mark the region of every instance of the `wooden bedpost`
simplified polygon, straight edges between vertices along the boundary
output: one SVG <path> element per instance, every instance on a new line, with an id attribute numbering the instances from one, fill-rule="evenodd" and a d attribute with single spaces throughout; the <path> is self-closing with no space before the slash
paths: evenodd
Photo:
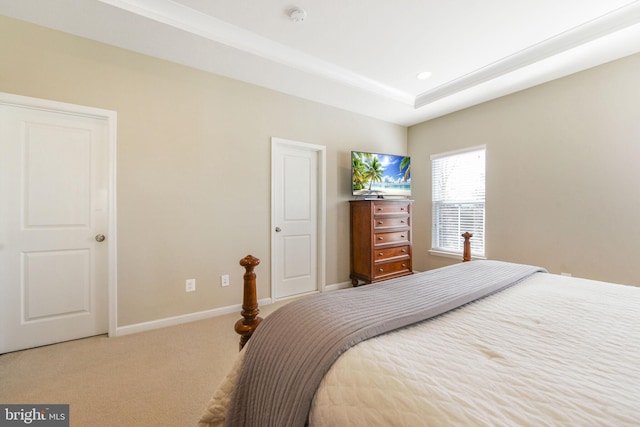
<path id="1" fill-rule="evenodd" d="M 461 235 L 464 239 L 463 261 L 464 262 L 471 261 L 471 255 L 470 238 L 474 235 L 468 232 L 466 232 Z"/>
<path id="2" fill-rule="evenodd" d="M 244 267 L 246 271 L 244 275 L 243 304 L 241 314 L 244 318 L 237 321 L 234 328 L 237 333 L 241 335 L 239 349 L 241 350 L 247 342 L 257 327 L 263 319 L 258 316 L 259 312 L 256 287 L 256 275 L 253 270 L 261 261 L 251 255 L 247 255 L 246 257 L 240 260 L 240 265 Z"/>

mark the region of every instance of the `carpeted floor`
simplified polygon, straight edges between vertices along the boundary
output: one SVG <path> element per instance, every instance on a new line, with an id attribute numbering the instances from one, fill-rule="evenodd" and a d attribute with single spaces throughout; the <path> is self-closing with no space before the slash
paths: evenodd
<path id="1" fill-rule="evenodd" d="M 238 351 L 239 336 L 233 331 L 233 324 L 242 317 L 237 313 L 167 328 L 120 337 L 110 338 L 99 336 L 22 351 L 0 355 L 0 404 L 70 404 L 70 425 L 75 427 L 148 426 L 164 426 L 171 427 L 194 426 L 211 396 L 230 368 Z M 263 318 L 283 303 L 260 307 Z"/>

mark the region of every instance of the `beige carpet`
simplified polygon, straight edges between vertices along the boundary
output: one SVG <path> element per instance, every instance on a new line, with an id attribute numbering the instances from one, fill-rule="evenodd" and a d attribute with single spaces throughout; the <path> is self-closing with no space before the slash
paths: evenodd
<path id="1" fill-rule="evenodd" d="M 75 427 L 148 426 L 164 426 L 171 427 L 194 426 L 211 396 L 230 368 L 238 351 L 239 336 L 233 331 L 233 324 L 242 317 L 237 313 L 172 327 L 115 338 L 99 336 L 33 349 L 0 355 L 0 404 L 70 404 L 70 425 Z M 263 318 L 283 303 L 261 307 L 261 314 Z"/>

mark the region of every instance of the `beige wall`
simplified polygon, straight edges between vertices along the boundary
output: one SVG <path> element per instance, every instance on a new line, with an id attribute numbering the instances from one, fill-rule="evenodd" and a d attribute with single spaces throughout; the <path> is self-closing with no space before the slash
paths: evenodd
<path id="1" fill-rule="evenodd" d="M 640 54 L 617 61 L 412 127 L 409 131 L 409 153 L 412 157 L 412 179 L 416 195 L 416 216 L 414 220 L 415 266 L 419 269 L 433 268 L 456 261 L 430 255 L 431 221 L 430 155 L 486 143 L 487 204 L 486 217 L 486 251 L 488 258 L 541 265 L 556 273 L 567 272 L 579 277 L 640 285 L 639 246 L 640 193 L 637 188 L 640 178 Z"/>
<path id="2" fill-rule="evenodd" d="M 118 112 L 117 172 L 118 214 L 118 325 L 122 326 L 241 303 L 243 270 L 237 262 L 248 253 L 262 259 L 257 271 L 259 298 L 270 297 L 270 138 L 274 136 L 327 146 L 327 285 L 349 281 L 348 216 L 350 150 L 379 150 L 401 154 L 406 153 L 407 132 L 405 128 L 239 82 L 6 18 L 0 16 L 0 91 L 113 110 Z M 196 277 L 198 289 L 196 293 L 185 293 L 184 281 Z M 231 287 L 220 288 L 219 275 L 230 273 Z"/>

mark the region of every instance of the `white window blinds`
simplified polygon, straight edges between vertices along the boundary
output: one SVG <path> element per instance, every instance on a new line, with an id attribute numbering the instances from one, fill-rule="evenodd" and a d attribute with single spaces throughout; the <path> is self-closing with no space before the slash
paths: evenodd
<path id="1" fill-rule="evenodd" d="M 432 166 L 432 250 L 462 255 L 464 239 L 460 236 L 466 232 L 472 233 L 471 246 L 472 255 L 479 256 L 485 256 L 484 242 L 485 216 L 485 146 L 462 151 L 431 156 Z"/>

